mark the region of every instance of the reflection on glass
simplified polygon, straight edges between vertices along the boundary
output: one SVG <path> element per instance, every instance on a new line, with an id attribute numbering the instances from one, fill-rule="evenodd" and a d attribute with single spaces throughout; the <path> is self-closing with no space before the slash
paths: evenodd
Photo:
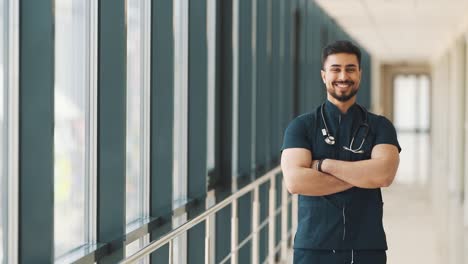
<path id="1" fill-rule="evenodd" d="M 143 176 L 141 163 L 142 143 L 142 113 L 141 109 L 142 103 L 142 97 L 141 93 L 143 88 L 142 73 L 142 64 L 143 56 L 141 36 L 141 0 L 128 0 L 127 37 L 127 124 L 127 137 L 126 146 L 127 150 L 126 163 L 126 222 L 129 223 L 141 217 L 143 212 L 141 207 L 142 203 L 140 198 L 143 191 L 141 181 Z"/>
<path id="2" fill-rule="evenodd" d="M 60 256 L 75 248 L 85 244 L 85 224 L 86 215 L 85 196 L 86 170 L 87 132 L 88 126 L 87 119 L 87 99 L 88 79 L 87 68 L 88 30 L 87 25 L 88 1 L 76 0 L 55 0 L 55 102 L 54 169 L 54 234 L 55 256 Z"/>

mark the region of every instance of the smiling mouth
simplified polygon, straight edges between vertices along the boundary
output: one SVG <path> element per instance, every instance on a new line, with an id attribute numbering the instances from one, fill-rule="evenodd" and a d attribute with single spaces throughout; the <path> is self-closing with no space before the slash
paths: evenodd
<path id="1" fill-rule="evenodd" d="M 347 88 L 353 85 L 355 83 L 351 81 L 346 81 L 344 82 L 334 82 L 333 85 L 338 87 L 339 88 Z"/>

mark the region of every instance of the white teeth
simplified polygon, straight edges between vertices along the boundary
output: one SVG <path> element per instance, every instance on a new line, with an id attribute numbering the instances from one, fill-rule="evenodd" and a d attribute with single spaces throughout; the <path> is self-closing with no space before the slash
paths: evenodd
<path id="1" fill-rule="evenodd" d="M 346 84 L 338 84 L 335 86 L 337 86 L 341 88 L 346 88 L 350 86 Z"/>

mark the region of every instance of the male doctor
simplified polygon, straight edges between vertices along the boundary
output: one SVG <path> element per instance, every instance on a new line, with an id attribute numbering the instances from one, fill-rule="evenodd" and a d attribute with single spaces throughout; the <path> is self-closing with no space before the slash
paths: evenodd
<path id="1" fill-rule="evenodd" d="M 294 263 L 323 264 L 341 264 L 345 263 L 368 264 L 386 264 L 387 243 L 382 223 L 383 207 L 381 188 L 390 186 L 394 179 L 398 166 L 400 149 L 395 129 L 391 122 L 384 117 L 369 112 L 355 101 L 359 87 L 362 73 L 361 64 L 361 53 L 358 47 L 348 41 L 336 41 L 323 48 L 321 76 L 327 92 L 327 100 L 313 111 L 296 117 L 287 127 L 282 148 L 281 165 L 287 189 L 294 194 L 298 194 L 298 226 L 294 242 Z"/>

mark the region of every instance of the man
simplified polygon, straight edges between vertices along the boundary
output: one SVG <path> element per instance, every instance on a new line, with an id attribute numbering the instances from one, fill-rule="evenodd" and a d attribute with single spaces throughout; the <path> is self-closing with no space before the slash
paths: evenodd
<path id="1" fill-rule="evenodd" d="M 358 91 L 362 72 L 360 63 L 361 55 L 359 48 L 347 41 L 337 41 L 325 47 L 322 53 L 322 66 L 321 75 L 327 91 L 327 101 L 312 112 L 298 116 L 290 123 L 285 132 L 282 150 L 281 164 L 286 186 L 291 193 L 298 194 L 298 226 L 294 244 L 294 263 L 325 264 L 341 264 L 345 263 L 374 264 L 386 263 L 387 243 L 382 223 L 383 203 L 380 188 L 390 186 L 398 169 L 400 148 L 394 127 L 387 118 L 370 113 L 356 102 L 356 95 Z"/>

